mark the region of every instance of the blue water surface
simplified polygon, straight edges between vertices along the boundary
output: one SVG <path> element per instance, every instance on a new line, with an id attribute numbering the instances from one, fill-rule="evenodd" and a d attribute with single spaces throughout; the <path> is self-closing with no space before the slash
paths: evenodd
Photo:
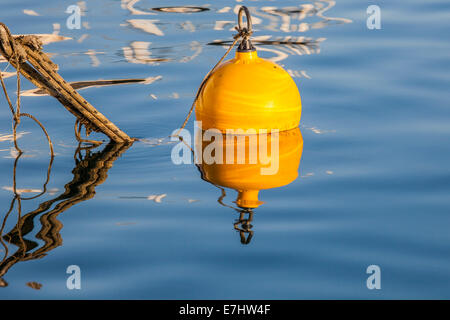
<path id="1" fill-rule="evenodd" d="M 150 82 L 85 88 L 79 93 L 132 137 L 143 139 L 121 153 L 109 170 L 90 198 L 71 203 L 58 216 L 35 215 L 25 236 L 26 253 L 19 238 L 5 238 L 16 226 L 21 217 L 61 194 L 83 167 L 73 159 L 77 146 L 73 131 L 74 118 L 52 96 L 22 96 L 22 109 L 37 116 L 47 128 L 56 152 L 46 194 L 32 200 L 22 200 L 20 216 L 16 207 L 6 216 L 13 198 L 13 168 L 16 155 L 11 138 L 11 114 L 3 96 L 0 103 L 0 217 L 3 222 L 4 246 L 0 246 L 1 299 L 95 299 L 409 299 L 450 298 L 450 107 L 449 103 L 450 67 L 450 2 L 442 0 L 422 1 L 215 1 L 205 4 L 178 0 L 169 4 L 179 9 L 154 10 L 164 4 L 156 1 L 101 0 L 81 2 L 81 29 L 68 29 L 66 8 L 76 2 L 69 0 L 55 1 L 7 0 L 2 3 L 0 18 L 15 34 L 57 34 L 72 39 L 52 42 L 44 46 L 66 81 L 90 81 L 102 79 L 146 79 Z M 260 200 L 266 202 L 255 210 L 252 224 L 253 236 L 249 244 L 243 244 L 233 224 L 240 217 L 236 211 L 217 202 L 222 190 L 203 180 L 195 164 L 175 166 L 171 159 L 172 146 L 165 138 L 181 125 L 204 76 L 225 52 L 226 46 L 209 44 L 232 39 L 238 6 L 248 5 L 254 18 L 255 37 L 304 43 L 257 45 L 259 55 L 282 65 L 293 77 L 301 92 L 303 109 L 300 127 L 304 143 L 298 178 L 287 186 L 261 191 Z M 26 151 L 17 162 L 17 188 L 30 190 L 22 197 L 38 195 L 46 178 L 49 156 L 46 142 L 37 125 L 25 118 L 18 129 L 20 146 Z M 381 290 L 369 290 L 366 285 L 368 265 L 378 265 L 381 270 Z M 78 265 L 81 270 L 81 290 L 67 290 L 67 266 Z M 375 4 L 381 8 L 381 29 L 369 30 L 366 24 L 368 6 Z M 11 96 L 15 100 L 15 76 L 4 79 Z M 224 203 L 233 206 L 237 191 L 227 189 Z M 13 73 L 14 68 L 1 61 L 0 70 Z M 23 92 L 35 88 L 23 78 Z M 38 232 L 51 225 L 47 238 Z M 193 117 L 186 128 L 193 130 Z M 90 153 L 105 149 L 105 144 Z M 202 7 L 207 11 L 184 7 Z"/>

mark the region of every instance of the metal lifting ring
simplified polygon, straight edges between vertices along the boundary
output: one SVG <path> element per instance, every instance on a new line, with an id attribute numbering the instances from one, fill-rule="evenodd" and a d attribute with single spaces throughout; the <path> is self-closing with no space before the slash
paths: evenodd
<path id="1" fill-rule="evenodd" d="M 242 28 L 243 20 L 243 13 L 245 12 L 247 23 L 247 27 L 246 29 L 248 33 L 252 32 L 252 22 L 250 13 L 247 7 L 245 6 L 241 6 L 238 13 L 238 25 L 239 31 L 244 30 L 243 26 Z"/>
<path id="2" fill-rule="evenodd" d="M 249 10 L 246 6 L 241 6 L 238 13 L 238 31 L 240 35 L 241 35 L 243 39 L 238 48 L 238 52 L 246 52 L 255 51 L 255 49 L 252 44 L 249 38 L 252 33 L 253 33 L 251 16 Z M 243 24 L 243 15 L 245 12 L 247 22 L 247 26 L 246 28 L 242 26 Z"/>

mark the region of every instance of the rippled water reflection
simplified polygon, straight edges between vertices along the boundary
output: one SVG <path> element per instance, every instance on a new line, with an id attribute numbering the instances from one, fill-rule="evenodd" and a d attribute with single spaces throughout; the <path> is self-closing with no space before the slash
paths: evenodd
<path id="1" fill-rule="evenodd" d="M 0 202 L 1 206 L 0 298 L 431 298 L 450 298 L 449 222 L 448 117 L 448 43 L 444 30 L 448 26 L 450 7 L 446 1 L 410 1 L 407 8 L 398 4 L 382 5 L 382 30 L 366 29 L 366 3 L 333 1 L 298 2 L 294 1 L 218 1 L 208 4 L 177 2 L 164 7 L 154 1 L 136 0 L 79 2 L 83 14 L 81 30 L 68 30 L 65 24 L 70 1 L 33 2 L 8 0 L 2 7 L 0 18 L 16 34 L 38 33 L 52 59 L 60 66 L 60 74 L 80 90 L 81 94 L 129 135 L 141 139 L 130 146 L 104 145 L 94 149 L 80 150 L 73 134 L 73 118 L 58 102 L 24 81 L 22 104 L 25 112 L 34 113 L 45 124 L 54 143 L 56 154 L 49 173 L 48 149 L 39 129 L 28 120 L 20 124 L 19 142 L 25 153 L 18 158 L 12 143 L 9 109 L 2 97 L 0 105 Z M 235 174 L 234 168 L 211 168 L 192 165 L 177 166 L 172 163 L 170 133 L 182 123 L 200 82 L 231 42 L 238 8 L 243 4 L 250 8 L 255 29 L 254 42 L 260 56 L 281 64 L 296 81 L 302 95 L 301 158 L 291 169 L 299 175 L 282 186 L 259 191 L 258 208 L 244 210 L 235 205 L 243 196 L 234 184 L 223 183 L 223 172 Z M 382 290 L 374 292 L 366 289 L 366 268 L 375 263 L 382 269 Z M 66 268 L 73 263 L 81 267 L 83 290 L 66 290 Z M 15 91 L 15 70 L 0 58 L 0 67 L 10 93 Z M 254 182 L 247 171 L 242 183 Z"/>

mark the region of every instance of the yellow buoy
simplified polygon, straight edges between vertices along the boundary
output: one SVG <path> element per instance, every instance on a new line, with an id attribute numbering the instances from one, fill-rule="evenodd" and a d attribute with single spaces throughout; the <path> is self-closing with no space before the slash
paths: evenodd
<path id="1" fill-rule="evenodd" d="M 283 186 L 289 184 L 297 178 L 303 147 L 303 140 L 299 127 L 291 130 L 272 134 L 241 135 L 225 136 L 220 141 L 214 141 L 216 148 L 222 149 L 222 154 L 230 154 L 230 148 L 234 149 L 233 156 L 220 163 L 202 163 L 200 167 L 203 179 L 215 185 L 234 189 L 239 193 L 235 203 L 241 208 L 256 208 L 264 203 L 258 200 L 259 191 L 263 189 L 269 189 Z M 202 141 L 202 151 L 204 158 L 206 149 L 210 142 Z M 263 147 L 264 143 L 267 148 Z"/>
<path id="2" fill-rule="evenodd" d="M 227 61 L 218 66 L 207 78 L 199 95 L 196 105 L 196 119 L 201 122 L 204 129 L 215 128 L 223 132 L 229 129 L 255 129 L 278 130 L 283 131 L 298 127 L 301 115 L 301 100 L 298 88 L 289 74 L 280 66 L 270 61 L 260 58 L 249 40 L 251 33 L 251 19 L 247 8 L 241 7 L 239 14 L 239 35 L 244 38 L 237 50 L 235 58 Z M 247 16 L 247 28 L 241 28 L 243 11 Z"/>

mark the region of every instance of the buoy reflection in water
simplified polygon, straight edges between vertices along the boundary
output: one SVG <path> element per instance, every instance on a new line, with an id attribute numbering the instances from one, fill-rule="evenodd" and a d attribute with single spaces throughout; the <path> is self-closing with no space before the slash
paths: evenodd
<path id="1" fill-rule="evenodd" d="M 233 135 L 223 135 L 222 139 L 212 141 L 205 141 L 203 133 L 200 140 L 197 133 L 195 150 L 198 167 L 204 180 L 218 187 L 222 192 L 218 200 L 220 204 L 235 209 L 241 215 L 234 227 L 241 233 L 241 242 L 247 244 L 250 240 L 244 238 L 244 233 L 249 234 L 250 239 L 253 234 L 250 223 L 253 218 L 253 210 L 263 204 L 258 197 L 260 190 L 269 189 L 285 186 L 294 181 L 298 176 L 299 167 L 303 149 L 303 140 L 299 127 L 291 130 L 267 134 Z M 223 203 L 226 193 L 225 188 L 234 189 L 239 193 L 235 202 L 237 207 Z M 216 160 L 212 162 L 207 160 L 212 158 Z M 248 218 L 244 217 L 248 214 Z"/>

